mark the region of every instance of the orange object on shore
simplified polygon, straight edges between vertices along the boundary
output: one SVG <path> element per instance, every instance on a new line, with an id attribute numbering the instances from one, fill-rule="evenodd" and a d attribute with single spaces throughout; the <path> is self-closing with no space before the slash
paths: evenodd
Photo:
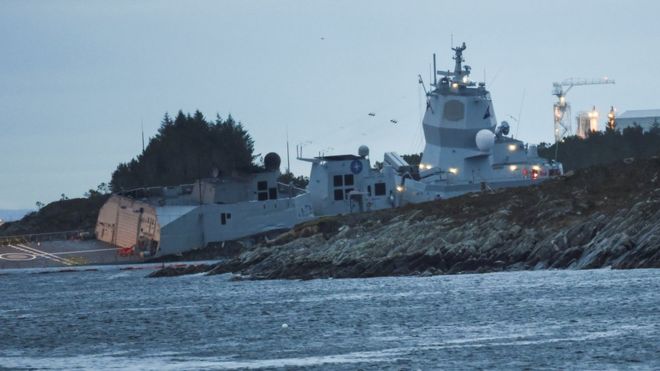
<path id="1" fill-rule="evenodd" d="M 129 256 L 133 255 L 134 249 L 133 251 L 133 247 L 126 247 L 122 248 L 119 248 L 118 250 L 118 254 L 121 256 Z"/>

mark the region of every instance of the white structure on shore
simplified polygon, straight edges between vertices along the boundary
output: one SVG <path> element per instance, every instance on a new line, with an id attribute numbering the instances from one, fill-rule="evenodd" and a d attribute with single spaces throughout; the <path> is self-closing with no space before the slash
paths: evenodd
<path id="1" fill-rule="evenodd" d="M 654 125 L 660 125 L 660 109 L 648 109 L 646 110 L 629 110 L 616 117 L 616 128 L 622 130 L 628 127 L 631 127 L 636 125 L 640 126 L 643 130 L 648 131 L 652 129 Z"/>

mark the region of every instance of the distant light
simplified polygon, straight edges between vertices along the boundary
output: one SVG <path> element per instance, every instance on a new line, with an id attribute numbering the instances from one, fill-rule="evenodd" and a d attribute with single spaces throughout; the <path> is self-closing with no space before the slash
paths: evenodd
<path id="1" fill-rule="evenodd" d="M 515 165 L 510 165 L 509 168 L 511 172 L 512 170 L 512 172 L 517 170 L 519 168 Z"/>
<path id="2" fill-rule="evenodd" d="M 539 170 L 540 172 L 541 168 L 539 165 L 533 165 L 532 168 L 533 170 L 538 172 Z"/>
<path id="3" fill-rule="evenodd" d="M 466 74 L 462 79 L 463 83 L 467 83 L 468 81 L 468 77 Z"/>
<path id="4" fill-rule="evenodd" d="M 452 167 L 451 166 L 448 170 L 451 174 L 456 175 L 458 172 L 458 168 Z"/>
<path id="5" fill-rule="evenodd" d="M 403 186 L 399 185 L 398 186 L 397 184 L 396 189 L 398 192 L 402 192 L 406 189 Z"/>
<path id="6" fill-rule="evenodd" d="M 420 164 L 420 168 L 423 170 L 429 170 L 433 167 L 432 166 L 431 164 L 422 164 L 424 163 Z"/>
<path id="7" fill-rule="evenodd" d="M 515 144 L 509 144 L 508 146 L 508 150 L 512 152 L 516 150 L 517 149 L 517 145 Z"/>
<path id="8" fill-rule="evenodd" d="M 452 88 L 457 89 L 459 85 L 457 84 L 459 83 L 452 83 Z"/>

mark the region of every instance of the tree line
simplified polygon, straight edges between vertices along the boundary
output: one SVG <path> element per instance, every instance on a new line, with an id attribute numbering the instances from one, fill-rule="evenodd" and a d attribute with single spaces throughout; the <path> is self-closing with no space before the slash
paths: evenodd
<path id="1" fill-rule="evenodd" d="M 607 129 L 604 133 L 599 131 L 590 133 L 588 137 L 584 139 L 576 136 L 567 137 L 561 142 L 550 145 L 542 142 L 537 149 L 540 156 L 549 159 L 555 159 L 562 163 L 565 171 L 578 169 L 615 162 L 627 158 L 646 158 L 660 155 L 660 126 L 655 125 L 646 131 L 636 125 L 622 130 Z"/>
<path id="2" fill-rule="evenodd" d="M 155 186 L 166 186 L 191 183 L 200 178 L 209 177 L 215 172 L 221 175 L 229 175 L 235 172 L 253 172 L 259 168 L 254 162 L 254 141 L 240 122 L 236 122 L 230 114 L 225 120 L 218 115 L 214 120 L 207 120 L 201 112 L 197 111 L 192 115 L 179 111 L 174 120 L 166 113 L 156 136 L 150 139 L 148 145 L 140 155 L 126 163 L 121 163 L 113 173 L 109 188 L 114 192 L 133 188 Z"/>

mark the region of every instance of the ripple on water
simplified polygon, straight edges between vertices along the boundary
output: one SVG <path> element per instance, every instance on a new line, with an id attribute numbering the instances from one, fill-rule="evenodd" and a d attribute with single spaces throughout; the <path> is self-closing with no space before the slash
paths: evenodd
<path id="1" fill-rule="evenodd" d="M 660 307 L 660 282 L 658 270 L 615 271 L 547 271 L 451 276 L 299 281 L 229 281 L 228 276 L 193 276 L 170 279 L 147 279 L 143 271 L 102 271 L 65 274 L 54 279 L 49 275 L 9 274 L 1 277 L 0 297 L 13 299 L 0 303 L 0 366 L 12 368 L 63 369 L 227 369 L 299 367 L 345 369 L 422 368 L 629 368 L 660 368 L 660 339 L 656 308 Z"/>

